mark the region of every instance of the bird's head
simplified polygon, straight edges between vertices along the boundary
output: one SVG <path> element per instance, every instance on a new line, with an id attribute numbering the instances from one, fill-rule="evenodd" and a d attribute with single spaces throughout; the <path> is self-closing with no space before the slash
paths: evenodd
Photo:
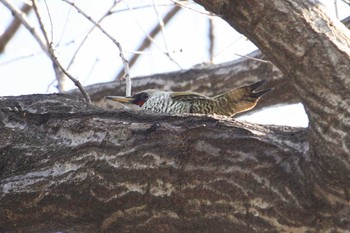
<path id="1" fill-rule="evenodd" d="M 135 94 L 130 97 L 114 96 L 106 96 L 105 98 L 110 100 L 117 101 L 121 103 L 125 103 L 134 104 L 139 106 L 142 107 L 145 102 L 153 96 L 156 92 L 156 90 L 151 89 L 149 90 L 145 90 L 141 92 L 139 92 Z"/>

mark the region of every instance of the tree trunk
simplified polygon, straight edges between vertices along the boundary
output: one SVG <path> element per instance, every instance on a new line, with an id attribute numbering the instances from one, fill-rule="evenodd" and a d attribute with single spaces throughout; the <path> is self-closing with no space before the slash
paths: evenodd
<path id="1" fill-rule="evenodd" d="M 305 0 L 237 1 L 230 0 L 198 1 L 210 10 L 218 14 L 253 41 L 261 50 L 285 75 L 288 82 L 294 86 L 305 106 L 310 119 L 310 129 L 255 125 L 224 118 L 215 118 L 201 115 L 173 116 L 129 110 L 111 111 L 88 105 L 80 99 L 61 95 L 36 95 L 16 97 L 4 97 L 0 99 L 0 180 L 0 232 L 242 232 L 346 232 L 350 227 L 349 189 L 350 177 L 349 149 L 350 143 L 348 134 L 350 121 L 349 90 L 350 59 L 348 31 L 338 23 L 330 21 L 317 4 Z M 221 85 L 213 81 L 197 86 L 212 86 Z"/>
<path id="2" fill-rule="evenodd" d="M 319 192 L 316 193 L 334 206 L 345 205 L 349 209 L 350 191 L 350 134 L 350 101 L 349 97 L 350 85 L 349 77 L 350 71 L 350 32 L 343 24 L 336 20 L 331 20 L 324 11 L 322 5 L 316 1 L 294 0 L 282 0 L 261 1 L 257 0 L 245 1 L 231 0 L 213 1 L 199 0 L 195 2 L 205 5 L 210 11 L 220 15 L 237 30 L 249 38 L 285 75 L 295 87 L 300 97 L 308 115 L 310 132 L 309 137 L 310 148 L 309 155 L 313 165 L 307 175 L 315 177 L 314 189 Z"/>

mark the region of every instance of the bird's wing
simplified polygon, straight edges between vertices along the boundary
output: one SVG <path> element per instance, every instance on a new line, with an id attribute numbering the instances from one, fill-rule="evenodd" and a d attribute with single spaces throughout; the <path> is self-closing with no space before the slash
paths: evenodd
<path id="1" fill-rule="evenodd" d="M 200 100 L 204 100 L 213 99 L 211 98 L 194 92 L 173 92 L 169 95 L 175 100 L 186 101 Z"/>
<path id="2" fill-rule="evenodd" d="M 251 85 L 243 86 L 229 91 L 223 94 L 214 97 L 212 98 L 219 102 L 220 111 L 224 112 L 228 115 L 233 115 L 239 112 L 247 111 L 253 108 L 259 100 L 261 96 L 271 91 L 271 89 L 267 89 L 259 91 L 255 90 L 264 84 L 265 80 L 263 80 L 258 82 Z"/>

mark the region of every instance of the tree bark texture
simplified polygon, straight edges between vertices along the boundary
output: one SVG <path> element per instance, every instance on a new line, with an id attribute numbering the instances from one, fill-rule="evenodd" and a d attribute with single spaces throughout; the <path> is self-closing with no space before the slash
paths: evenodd
<path id="1" fill-rule="evenodd" d="M 1 97 L 0 102 L 0 232 L 223 232 L 347 232 L 350 227 L 349 187 L 350 183 L 349 152 L 349 61 L 348 31 L 338 23 L 330 21 L 315 2 L 302 0 L 240 1 L 219 0 L 215 1 L 197 1 L 221 16 L 255 43 L 261 50 L 285 75 L 287 83 L 292 85 L 305 106 L 310 119 L 310 129 L 255 125 L 224 118 L 197 115 L 173 116 L 121 109 L 112 111 L 89 105 L 77 98 L 64 95 L 37 95 L 14 97 Z M 184 84 L 183 89 L 207 90 L 211 88 L 223 91 L 227 87 L 207 77 L 206 82 L 196 81 Z M 168 84 L 154 77 L 154 82 L 172 87 L 170 78 Z M 269 73 L 277 70 L 262 62 Z M 254 82 L 261 79 L 260 72 L 254 76 Z M 195 77 L 197 69 L 189 70 Z M 228 76 L 227 70 L 222 76 L 223 80 Z"/>
<path id="2" fill-rule="evenodd" d="M 33 95 L 29 96 L 2 98 L 0 104 L 1 128 L 2 136 L 0 140 L 1 171 L 0 232 L 48 232 L 53 231 L 76 232 L 306 232 L 316 232 L 320 229 L 339 230 L 350 227 L 349 219 L 342 218 L 335 208 L 312 194 L 312 177 L 306 178 L 305 173 L 310 167 L 308 154 L 307 129 L 297 128 L 253 125 L 225 118 L 215 118 L 204 116 L 181 116 L 155 115 L 146 112 L 129 110 L 109 111 L 86 105 L 84 101 L 61 95 Z"/>
<path id="3" fill-rule="evenodd" d="M 249 38 L 283 73 L 294 86 L 303 103 L 309 118 L 310 138 L 310 157 L 314 165 L 310 170 L 310 175 L 318 178 L 314 188 L 323 190 L 322 198 L 334 204 L 346 204 L 349 208 L 350 192 L 350 134 L 350 100 L 349 96 L 350 86 L 350 31 L 339 21 L 330 19 L 319 2 L 315 1 L 295 0 L 289 0 L 283 1 L 279 0 L 265 1 L 256 0 L 246 1 L 230 0 L 214 1 L 198 0 L 197 2 L 204 5 L 207 9 L 219 15 L 237 30 Z"/>

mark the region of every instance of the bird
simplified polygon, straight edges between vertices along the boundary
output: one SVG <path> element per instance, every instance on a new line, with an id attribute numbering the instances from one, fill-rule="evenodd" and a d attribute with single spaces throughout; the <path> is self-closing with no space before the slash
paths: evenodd
<path id="1" fill-rule="evenodd" d="M 129 97 L 115 96 L 105 96 L 106 99 L 123 103 L 138 105 L 142 109 L 158 113 L 181 114 L 191 113 L 196 114 L 218 115 L 231 117 L 238 113 L 247 111 L 255 107 L 260 98 L 267 93 L 271 91 L 271 89 L 267 89 L 259 91 L 255 91 L 265 83 L 265 79 L 249 85 L 247 85 L 232 89 L 222 94 L 212 97 L 208 97 L 199 93 L 186 91 L 184 92 L 162 91 L 163 90 L 150 89 L 139 92 Z"/>

